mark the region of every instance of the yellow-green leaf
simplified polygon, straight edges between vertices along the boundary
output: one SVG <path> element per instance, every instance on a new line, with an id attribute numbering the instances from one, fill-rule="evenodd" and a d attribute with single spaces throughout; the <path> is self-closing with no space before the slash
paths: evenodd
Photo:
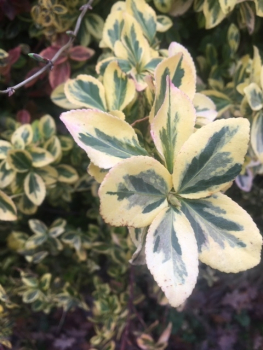
<path id="1" fill-rule="evenodd" d="M 24 190 L 26 195 L 31 202 L 37 206 L 41 205 L 46 195 L 46 187 L 44 182 L 42 178 L 37 174 L 33 172 L 29 172 L 24 181 Z"/>
<path id="2" fill-rule="evenodd" d="M 14 144 L 21 142 L 21 140 L 22 140 L 25 146 L 30 144 L 32 142 L 33 138 L 33 130 L 30 124 L 25 124 L 16 129 L 16 130 L 13 134 L 11 140 L 12 144 L 16 145 Z"/>
<path id="3" fill-rule="evenodd" d="M 5 221 L 12 221 L 17 220 L 17 211 L 15 205 L 10 197 L 6 195 L 3 191 L 0 191 L 0 220 Z"/>
<path id="4" fill-rule="evenodd" d="M 256 8 L 256 12 L 257 16 L 262 17 L 263 17 L 263 1 L 261 0 L 254 0 L 254 1 Z"/>
<path id="5" fill-rule="evenodd" d="M 54 162 L 55 161 L 57 162 L 61 159 L 62 155 L 62 151 L 60 142 L 58 137 L 54 135 L 49 140 L 48 139 L 44 145 L 44 147 L 49 153 L 52 157 Z M 50 164 L 52 162 L 51 160 Z"/>
<path id="6" fill-rule="evenodd" d="M 154 4 L 157 9 L 161 12 L 164 13 L 168 13 L 170 11 L 173 1 L 174 0 L 154 0 Z"/>
<path id="7" fill-rule="evenodd" d="M 104 111 L 106 110 L 105 90 L 104 87 L 100 81 L 91 76 L 81 74 L 83 75 L 79 75 L 74 79 L 69 79 L 65 84 L 64 90 L 67 98 L 70 102 L 80 107 L 95 108 Z"/>
<path id="8" fill-rule="evenodd" d="M 148 157 L 137 156 L 122 161 L 111 169 L 100 186 L 99 193 L 101 204 L 100 212 L 106 222 L 114 226 L 124 226 L 143 227 L 149 225 L 157 214 L 164 208 L 168 206 L 167 195 L 172 187 L 171 176 L 165 167 L 153 158 Z"/>
<path id="9" fill-rule="evenodd" d="M 255 266 L 260 262 L 260 256 L 262 245 L 262 238 L 258 229 L 249 214 L 227 196 L 219 192 L 210 197 L 199 200 L 184 200 L 182 204 L 182 209 L 194 229 L 199 249 L 199 259 L 203 262 L 212 267 L 224 272 L 237 272 L 246 270 Z"/>
<path id="10" fill-rule="evenodd" d="M 210 29 L 216 26 L 224 19 L 226 15 L 223 12 L 220 5 L 219 0 L 205 0 L 203 8 L 204 15 L 206 20 L 206 29 Z"/>
<path id="11" fill-rule="evenodd" d="M 57 170 L 53 167 L 48 165 L 49 166 L 47 166 L 41 168 L 35 169 L 35 172 L 39 175 L 40 175 L 44 182 L 46 186 L 50 186 L 55 184 L 57 182 L 58 178 L 58 174 Z"/>
<path id="12" fill-rule="evenodd" d="M 28 215 L 32 215 L 36 213 L 38 207 L 30 201 L 28 197 L 25 195 L 23 195 L 20 199 L 18 203 L 18 208 L 23 214 Z"/>
<path id="13" fill-rule="evenodd" d="M 98 40 L 99 40 L 102 38 L 102 34 L 104 25 L 104 22 L 102 18 L 98 15 L 94 13 L 89 13 L 84 19 L 83 24 L 86 28 L 86 32 L 90 33 L 92 36 Z"/>
<path id="14" fill-rule="evenodd" d="M 126 76 L 119 67 L 117 62 L 113 60 L 107 67 L 104 74 L 103 79 L 103 83 L 105 87 L 105 92 L 108 110 L 118 110 L 122 111 L 133 99 L 135 97 L 136 91 L 134 82 Z"/>
<path id="15" fill-rule="evenodd" d="M 88 173 L 95 178 L 95 180 L 99 183 L 101 183 L 105 177 L 108 171 L 109 170 L 100 168 L 91 162 L 89 165 L 88 169 Z"/>
<path id="16" fill-rule="evenodd" d="M 259 111 L 263 106 L 263 94 L 261 88 L 255 83 L 251 83 L 251 84 L 244 88 L 244 92 L 247 98 L 247 100 L 252 110 L 257 111 Z"/>
<path id="17" fill-rule="evenodd" d="M 146 255 L 146 263 L 156 282 L 161 288 L 172 306 L 176 307 L 182 304 L 192 292 L 197 280 L 198 270 L 198 252 L 197 245 L 193 230 L 184 214 L 172 208 L 166 208 L 161 211 L 154 220 L 149 229 L 146 239 L 146 245 L 145 249 Z"/>
<path id="18" fill-rule="evenodd" d="M 240 40 L 240 34 L 239 30 L 235 24 L 233 23 L 230 24 L 227 35 L 228 43 L 232 54 L 234 54 L 237 50 L 239 46 Z M 236 0 L 235 0 L 232 2 L 236 2 Z"/>
<path id="19" fill-rule="evenodd" d="M 156 19 L 157 19 L 157 31 L 162 33 L 167 31 L 173 26 L 173 22 L 172 21 L 168 16 L 162 15 L 158 15 Z"/>
<path id="20" fill-rule="evenodd" d="M 219 0 L 220 6 L 222 10 L 223 13 L 226 14 L 227 14 L 233 10 L 238 1 L 236 0 Z"/>
<path id="21" fill-rule="evenodd" d="M 249 138 L 249 123 L 247 119 L 241 118 L 231 118 L 229 119 L 219 120 L 209 124 L 196 131 L 185 143 L 175 160 L 173 179 L 174 189 L 181 196 L 187 198 L 200 198 L 208 196 L 221 190 L 227 183 L 231 181 L 240 173 L 247 149 Z"/>
<path id="22" fill-rule="evenodd" d="M 117 40 L 120 40 L 122 31 L 124 24 L 123 12 L 120 10 L 116 11 L 114 11 L 109 14 L 105 22 L 105 24 L 103 30 L 103 41 L 110 49 L 114 50 L 114 46 Z"/>
<path id="23" fill-rule="evenodd" d="M 16 171 L 20 173 L 26 172 L 29 171 L 32 166 L 32 161 L 33 161 L 32 157 L 28 151 L 24 150 L 10 150 L 8 153 L 7 161 L 11 168 Z"/>
<path id="24" fill-rule="evenodd" d="M 196 116 L 193 104 L 188 97 L 171 83 L 169 77 L 167 77 L 166 94 L 162 105 L 151 124 L 151 134 L 157 149 L 160 154 L 165 161 L 166 166 L 170 173 L 173 173 L 174 159 L 184 143 L 190 136 L 193 133 Z"/>
<path id="25" fill-rule="evenodd" d="M 196 93 L 193 100 L 194 107 L 196 111 L 196 117 L 197 117 L 196 121 L 196 125 L 200 127 L 201 126 L 205 125 L 211 122 L 217 117 L 217 113 L 215 104 L 214 103 L 210 98 L 205 95 L 201 93 Z"/>
<path id="26" fill-rule="evenodd" d="M 109 114 L 94 110 L 79 110 L 62 113 L 61 118 L 78 145 L 85 150 L 93 163 L 101 168 L 109 168 L 126 158 L 138 155 L 147 155 L 147 152 L 140 146 L 134 129 L 127 123 Z M 116 130 L 121 130 L 121 133 L 116 134 Z"/>
<path id="27" fill-rule="evenodd" d="M 221 92 L 213 90 L 206 90 L 201 93 L 207 96 L 213 101 L 216 106 L 216 109 L 218 114 L 217 116 L 219 117 L 224 113 L 232 106 L 232 102 L 230 98 L 225 94 Z"/>
<path id="28" fill-rule="evenodd" d="M 30 219 L 28 222 L 30 228 L 32 232 L 33 232 L 37 235 L 41 235 L 39 236 L 46 235 L 48 231 L 48 230 L 47 226 L 41 221 L 36 219 Z"/>

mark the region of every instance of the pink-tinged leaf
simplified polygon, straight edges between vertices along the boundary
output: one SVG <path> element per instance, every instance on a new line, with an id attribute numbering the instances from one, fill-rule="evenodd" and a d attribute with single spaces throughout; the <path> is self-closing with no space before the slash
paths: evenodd
<path id="1" fill-rule="evenodd" d="M 237 186 L 242 190 L 246 192 L 250 192 L 251 188 L 252 188 L 254 176 L 252 171 L 248 168 L 247 167 L 245 174 L 241 174 L 236 177 L 235 180 Z"/>
<path id="2" fill-rule="evenodd" d="M 23 109 L 21 110 L 19 110 L 16 115 L 16 120 L 22 124 L 26 124 L 30 123 L 31 119 L 30 113 L 27 110 Z"/>
<path id="3" fill-rule="evenodd" d="M 88 48 L 81 46 L 74 46 L 76 47 L 72 47 L 69 51 L 69 55 L 70 59 L 77 61 L 83 61 L 87 60 L 93 56 L 95 52 L 95 51 L 89 48 Z"/>
<path id="4" fill-rule="evenodd" d="M 15 48 L 8 51 L 9 56 L 8 59 L 8 63 L 11 65 L 15 63 L 19 58 L 21 53 L 21 49 L 19 46 Z"/>
<path id="5" fill-rule="evenodd" d="M 65 45 L 69 40 L 69 36 L 65 33 L 61 33 L 63 34 L 58 34 L 56 37 L 55 41 L 52 42 L 52 46 L 57 46 L 61 47 Z"/>
<path id="6" fill-rule="evenodd" d="M 43 50 L 39 53 L 39 55 L 47 59 L 51 60 L 59 50 L 62 47 L 58 46 L 51 46 Z M 64 52 L 55 62 L 54 65 L 58 65 L 66 61 L 67 59 L 67 57 Z"/>
<path id="7" fill-rule="evenodd" d="M 28 88 L 34 85 L 38 80 L 39 79 L 43 79 L 43 78 L 45 75 L 45 73 L 42 74 L 31 81 L 25 84 L 25 88 Z M 38 72 L 41 68 L 39 67 L 35 67 L 33 68 L 26 74 L 25 79 L 26 79 L 32 76 Z"/>
<path id="8" fill-rule="evenodd" d="M 59 85 L 63 83 L 70 78 L 70 65 L 67 61 L 61 64 L 57 65 L 54 66 L 49 75 L 49 81 L 52 88 L 53 89 L 57 87 Z"/>

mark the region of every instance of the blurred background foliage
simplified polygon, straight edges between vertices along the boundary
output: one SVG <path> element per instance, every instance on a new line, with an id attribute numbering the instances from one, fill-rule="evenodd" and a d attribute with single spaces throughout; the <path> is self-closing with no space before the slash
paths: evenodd
<path id="1" fill-rule="evenodd" d="M 58 118 L 64 110 L 52 102 L 50 95 L 55 87 L 78 74 L 89 74 L 97 77 L 95 66 L 98 60 L 107 56 L 108 51 L 100 47 L 104 23 L 115 0 L 97 0 L 84 18 L 73 48 L 58 61 L 51 72 L 27 84 L 10 97 L 0 94 L 0 125 L 1 139 L 10 152 L 0 152 L 1 194 L 0 202 L 11 198 L 11 211 L 18 221 L 0 221 L 0 347 L 23 350 L 59 349 L 92 350 L 135 349 L 181 349 L 224 350 L 233 349 L 256 350 L 263 349 L 263 283 L 262 264 L 250 271 L 233 275 L 219 273 L 202 264 L 198 283 L 193 294 L 182 308 L 172 309 L 145 267 L 131 265 L 129 261 L 136 249 L 125 228 L 111 228 L 104 223 L 99 215 L 98 184 L 87 172 L 88 160 L 85 154 L 73 141 Z M 242 115 L 250 119 L 252 124 L 260 109 L 253 110 L 244 88 L 253 82 L 253 58 L 262 56 L 263 45 L 262 41 L 263 21 L 258 1 L 239 1 L 230 9 L 223 8 L 223 1 L 201 0 L 156 0 L 148 2 L 159 15 L 166 15 L 173 21 L 169 31 L 156 33 L 160 49 L 166 49 L 172 41 L 180 42 L 191 52 L 197 68 L 199 91 L 207 91 L 223 117 Z M 86 0 L 1 0 L 0 5 L 0 90 L 16 84 L 40 70 L 41 65 L 26 54 L 44 52 L 52 57 L 65 42 L 65 32 L 74 28 L 81 7 Z M 242 174 L 227 192 L 251 215 L 262 232 L 263 226 L 262 206 L 263 202 L 262 159 L 260 141 L 252 142 Z M 37 183 L 35 197 L 28 188 L 32 181 Z M 262 127 L 259 121 L 253 129 Z M 244 73 L 240 79 L 240 66 Z"/>

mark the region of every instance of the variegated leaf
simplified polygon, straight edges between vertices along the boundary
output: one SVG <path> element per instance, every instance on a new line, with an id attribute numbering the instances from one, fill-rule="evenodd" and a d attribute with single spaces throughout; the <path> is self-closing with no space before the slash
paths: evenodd
<path id="1" fill-rule="evenodd" d="M 146 264 L 145 257 L 145 242 L 146 236 L 148 229 L 148 227 L 140 228 L 135 228 L 129 227 L 129 233 L 132 240 L 136 247 L 136 249 L 132 256 L 132 257 L 129 261 L 131 264 L 136 265 L 142 265 Z"/>
<path id="2" fill-rule="evenodd" d="M 144 1 L 146 0 L 126 0 L 126 8 L 129 14 L 133 16 L 139 24 L 142 30 L 150 45 L 154 43 L 156 32 L 157 23 L 155 11 Z"/>
<path id="3" fill-rule="evenodd" d="M 159 15 L 156 17 L 157 21 L 157 31 L 162 33 L 167 31 L 173 26 L 173 22 L 172 21 L 168 16 L 163 15 Z"/>
<path id="4" fill-rule="evenodd" d="M 253 10 L 251 5 L 247 2 L 242 2 L 240 5 L 240 15 L 239 19 L 241 23 L 240 27 L 247 27 L 249 35 L 250 33 L 251 35 L 254 31 L 255 27 L 255 15 L 254 10 Z"/>
<path id="5" fill-rule="evenodd" d="M 240 34 L 239 30 L 235 24 L 233 23 L 230 24 L 227 35 L 228 42 L 231 52 L 232 55 L 236 52 L 239 46 L 240 40 Z M 233 0 L 234 4 L 236 1 L 237 0 Z"/>
<path id="6" fill-rule="evenodd" d="M 132 70 L 132 66 L 131 65 L 127 60 L 118 58 L 113 56 L 111 57 L 109 57 L 103 60 L 98 62 L 96 66 L 96 71 L 98 75 L 104 75 L 105 73 L 105 71 L 109 64 L 113 61 L 117 61 L 119 66 L 124 73 L 127 73 L 131 71 Z"/>
<path id="7" fill-rule="evenodd" d="M 79 177 L 77 171 L 72 167 L 68 165 L 64 164 L 59 164 L 56 168 L 56 169 L 58 173 L 58 181 L 65 183 L 71 184 L 76 182 L 77 181 Z"/>
<path id="8" fill-rule="evenodd" d="M 29 171 L 32 166 L 32 157 L 28 151 L 24 150 L 10 150 L 8 153 L 7 161 L 11 168 L 16 171 L 21 173 Z"/>
<path id="9" fill-rule="evenodd" d="M 254 151 L 261 163 L 263 163 L 263 111 L 259 111 L 252 121 L 251 134 L 251 144 Z"/>
<path id="10" fill-rule="evenodd" d="M 114 52 L 117 57 L 124 60 L 128 61 L 135 68 L 137 72 L 140 72 L 142 68 L 150 61 L 151 57 L 151 52 L 150 47 L 147 41 L 143 35 L 143 33 L 139 25 L 136 21 L 132 16 L 125 12 L 123 14 L 124 24 L 121 37 L 121 40 L 116 41 L 114 48 Z"/>
<path id="11" fill-rule="evenodd" d="M 114 50 L 114 46 L 116 42 L 116 41 L 120 40 L 122 31 L 124 25 L 124 21 L 123 12 L 119 10 L 120 11 L 114 11 L 109 14 L 105 22 L 105 24 L 103 30 L 103 41 L 107 46 L 113 50 Z"/>
<path id="12" fill-rule="evenodd" d="M 33 166 L 37 168 L 46 166 L 54 161 L 54 158 L 51 153 L 46 150 L 46 149 L 38 147 L 30 147 L 28 150 L 32 158 L 32 162 Z"/>
<path id="13" fill-rule="evenodd" d="M 114 226 L 123 226 L 144 227 L 150 224 L 156 215 L 164 208 L 169 205 L 166 198 L 172 186 L 171 180 L 171 176 L 165 167 L 153 158 L 139 156 L 124 160 L 111 169 L 103 181 L 99 190 L 99 194 L 101 201 L 101 205 L 100 212 L 106 222 Z"/>
<path id="14" fill-rule="evenodd" d="M 15 205 L 10 197 L 9 197 L 2 191 L 0 191 L 0 220 L 5 221 L 12 221 L 17 220 L 17 211 Z"/>
<path id="15" fill-rule="evenodd" d="M 58 161 L 61 159 L 62 155 L 62 151 L 60 142 L 58 137 L 54 135 L 44 144 L 44 148 L 52 155 L 53 159 L 53 161 Z"/>
<path id="16" fill-rule="evenodd" d="M 36 173 L 41 176 L 46 186 L 50 186 L 55 184 L 57 182 L 58 178 L 58 174 L 57 170 L 53 167 L 48 165 L 44 167 L 35 169 L 35 173 Z"/>
<path id="17" fill-rule="evenodd" d="M 187 198 L 203 198 L 221 190 L 227 183 L 231 181 L 240 173 L 247 149 L 249 138 L 249 123 L 247 119 L 241 118 L 231 118 L 229 119 L 219 120 L 209 124 L 196 131 L 185 143 L 175 160 L 173 179 L 174 189 L 181 196 Z"/>
<path id="18" fill-rule="evenodd" d="M 94 13 L 90 13 L 86 16 L 85 16 L 83 24 L 84 24 L 86 28 L 86 32 L 90 33 L 92 36 L 98 40 L 100 40 L 102 37 L 102 33 L 104 25 L 104 22 L 102 18 L 98 15 Z"/>
<path id="19" fill-rule="evenodd" d="M 259 54 L 259 49 L 255 46 L 253 46 L 253 58 L 251 68 L 250 81 L 255 83 L 260 86 L 261 80 L 261 69 L 262 63 L 260 53 Z"/>
<path id="20" fill-rule="evenodd" d="M 33 204 L 37 206 L 41 205 L 45 198 L 46 194 L 46 189 L 45 184 L 42 178 L 37 174 L 33 172 L 29 172 L 29 173 L 26 177 L 24 183 L 24 189 L 25 193 L 28 198 Z"/>
<path id="21" fill-rule="evenodd" d="M 223 13 L 226 14 L 230 13 L 234 8 L 238 1 L 236 0 L 219 0 L 220 6 L 222 10 Z"/>
<path id="22" fill-rule="evenodd" d="M 4 159 L 0 164 L 0 188 L 4 188 L 8 186 L 14 180 L 16 173 Z"/>
<path id="23" fill-rule="evenodd" d="M 162 13 L 168 13 L 170 11 L 173 1 L 174 0 L 154 0 L 154 4 L 157 9 Z"/>
<path id="24" fill-rule="evenodd" d="M 88 169 L 88 173 L 95 178 L 95 180 L 99 183 L 101 183 L 105 177 L 108 171 L 109 170 L 100 168 L 91 162 L 89 165 Z"/>
<path id="25" fill-rule="evenodd" d="M 61 114 L 61 119 L 65 124 L 71 134 L 78 145 L 85 150 L 93 163 L 101 168 L 110 168 L 115 165 L 123 159 L 138 155 L 147 155 L 147 152 L 140 146 L 134 129 L 127 123 L 109 114 L 94 110 L 78 110 Z M 116 134 L 116 130 L 121 130 L 121 133 Z"/>
<path id="26" fill-rule="evenodd" d="M 182 45 L 176 42 L 172 42 L 169 46 L 168 51 L 168 56 L 171 57 L 181 53 L 183 54 L 184 59 L 186 59 L 188 63 L 191 67 L 192 72 L 196 73 L 195 65 L 192 57 L 187 49 Z"/>
<path id="27" fill-rule="evenodd" d="M 22 140 L 25 146 L 30 144 L 32 142 L 33 138 L 33 130 L 30 124 L 25 124 L 16 129 L 16 130 L 13 134 L 11 140 L 12 144 L 14 144 L 14 145 L 21 140 Z"/>
<path id="28" fill-rule="evenodd" d="M 74 144 L 74 140 L 70 137 L 72 136 L 59 136 L 59 139 L 61 146 L 62 151 L 65 152 L 69 151 L 73 148 Z"/>
<path id="29" fill-rule="evenodd" d="M 154 220 L 149 229 L 146 239 L 146 262 L 148 267 L 154 278 L 165 294 L 171 305 L 176 307 L 182 304 L 192 292 L 197 280 L 198 270 L 198 252 L 197 245 L 193 230 L 183 213 L 179 212 L 173 208 L 166 208 L 161 211 Z"/>
<path id="30" fill-rule="evenodd" d="M 133 81 L 126 76 L 119 67 L 117 62 L 113 60 L 108 66 L 105 71 L 103 79 L 103 83 L 105 87 L 105 92 L 108 110 L 117 110 L 122 111 L 132 100 L 135 96 L 136 92 L 135 86 Z"/>
<path id="31" fill-rule="evenodd" d="M 72 104 L 67 98 L 65 94 L 64 89 L 65 83 L 58 85 L 52 92 L 50 96 L 52 102 L 62 108 L 69 110 L 74 109 L 76 109 L 80 106 L 78 105 Z"/>
<path id="32" fill-rule="evenodd" d="M 40 133 L 45 140 L 46 140 L 53 136 L 56 132 L 56 125 L 54 119 L 49 115 L 44 115 L 39 121 L 39 129 Z"/>
<path id="33" fill-rule="evenodd" d="M 23 195 L 20 199 L 18 203 L 18 208 L 23 214 L 28 215 L 32 215 L 36 213 L 38 207 L 30 201 L 28 197 L 25 195 Z"/>
<path id="34" fill-rule="evenodd" d="M 194 229 L 199 250 L 199 259 L 210 266 L 224 272 L 239 272 L 253 267 L 259 263 L 262 244 L 262 238 L 258 229 L 248 213 L 228 197 L 220 192 L 210 197 L 199 200 L 183 200 L 181 208 Z"/>
<path id="35" fill-rule="evenodd" d="M 194 107 L 196 111 L 196 117 L 197 117 L 196 121 L 196 125 L 199 127 L 207 124 L 211 122 L 217 117 L 217 113 L 215 104 L 214 103 L 210 98 L 205 95 L 201 93 L 196 93 L 193 100 Z"/>
<path id="36" fill-rule="evenodd" d="M 0 160 L 3 159 L 5 159 L 7 156 L 8 151 L 12 149 L 12 146 L 10 142 L 4 140 L 0 140 Z"/>
<path id="37" fill-rule="evenodd" d="M 190 100 L 194 97 L 195 91 L 196 73 L 192 69 L 192 63 L 189 63 L 188 58 L 181 53 L 174 56 L 164 59 L 157 67 L 155 71 L 156 93 L 154 104 L 149 117 L 150 123 L 154 117 L 157 113 L 163 103 L 165 95 L 166 85 L 166 78 L 168 75 L 170 79 L 174 86 L 180 89 L 189 96 Z"/>
<path id="38" fill-rule="evenodd" d="M 193 1 L 194 0 L 176 0 L 175 2 L 174 0 L 170 9 L 169 12 L 170 15 L 175 17 L 183 15 L 190 7 L 192 5 Z"/>
<path id="39" fill-rule="evenodd" d="M 205 0 L 203 8 L 204 15 L 206 20 L 206 29 L 210 29 L 216 26 L 224 19 L 226 15 L 223 12 L 221 8 L 219 0 Z"/>
<path id="40" fill-rule="evenodd" d="M 47 226 L 41 221 L 36 219 L 30 219 L 28 222 L 30 228 L 32 232 L 36 233 L 35 234 L 40 236 L 44 235 L 45 236 L 47 234 L 48 230 Z"/>
<path id="41" fill-rule="evenodd" d="M 244 92 L 247 98 L 247 100 L 250 106 L 253 111 L 258 111 L 263 108 L 263 94 L 261 88 L 255 83 L 251 83 L 251 84 L 244 88 Z"/>
<path id="42" fill-rule="evenodd" d="M 213 101 L 216 106 L 216 109 L 218 114 L 217 116 L 219 117 L 224 113 L 232 106 L 232 102 L 230 98 L 228 96 L 221 92 L 213 90 L 205 90 L 201 93 L 207 96 Z"/>
<path id="43" fill-rule="evenodd" d="M 110 114 L 113 116 L 117 117 L 122 120 L 125 121 L 125 115 L 122 111 L 116 110 L 110 110 L 109 113 Z"/>
<path id="44" fill-rule="evenodd" d="M 184 143 L 190 136 L 193 133 L 196 115 L 192 102 L 186 95 L 171 83 L 169 77 L 167 77 L 166 93 L 165 96 L 164 101 L 156 116 L 151 124 L 151 134 L 158 151 L 165 161 L 166 166 L 170 173 L 173 173 L 174 159 Z"/>
<path id="45" fill-rule="evenodd" d="M 74 79 L 69 79 L 65 84 L 65 89 L 64 87 L 65 94 L 67 98 L 70 102 L 79 106 L 80 107 L 95 108 L 104 111 L 106 110 L 105 90 L 104 87 L 100 81 L 91 76 L 81 74 L 83 75 L 79 75 Z"/>

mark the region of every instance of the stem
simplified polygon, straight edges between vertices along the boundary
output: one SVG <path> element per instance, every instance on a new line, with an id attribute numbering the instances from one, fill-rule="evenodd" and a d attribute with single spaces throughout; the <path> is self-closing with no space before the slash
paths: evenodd
<path id="1" fill-rule="evenodd" d="M 75 39 L 79 30 L 82 20 L 88 10 L 93 8 L 91 6 L 94 0 L 89 0 L 87 4 L 82 6 L 80 9 L 81 12 L 77 20 L 74 31 L 71 34 L 71 36 L 68 42 L 63 46 L 60 49 L 53 57 L 52 59 L 48 61 L 46 65 L 36 73 L 30 77 L 18 84 L 14 86 L 10 87 L 5 90 L 0 91 L 0 94 L 8 94 L 10 98 L 13 94 L 14 94 L 16 90 L 25 85 L 29 82 L 33 80 L 38 77 L 46 71 L 52 68 L 54 64 L 58 59 L 63 52 L 67 50 L 71 46 Z"/>
<path id="2" fill-rule="evenodd" d="M 134 126 L 138 123 L 145 121 L 149 119 L 148 115 L 147 117 L 145 117 L 141 119 L 139 119 L 132 123 L 131 126 Z"/>

